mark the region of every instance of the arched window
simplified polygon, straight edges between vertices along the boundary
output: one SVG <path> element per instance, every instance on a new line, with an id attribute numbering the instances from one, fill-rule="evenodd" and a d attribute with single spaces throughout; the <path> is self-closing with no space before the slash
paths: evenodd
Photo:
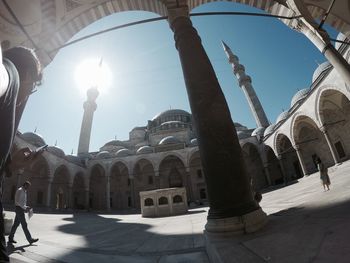
<path id="1" fill-rule="evenodd" d="M 153 206 L 154 204 L 153 200 L 154 199 L 149 198 L 145 199 L 144 204 L 146 206 Z"/>
<path id="2" fill-rule="evenodd" d="M 158 201 L 159 205 L 164 205 L 168 204 L 168 199 L 165 197 L 160 197 Z"/>
<path id="3" fill-rule="evenodd" d="M 183 202 L 183 200 L 181 196 L 179 195 L 177 195 L 173 197 L 173 203 L 179 203 Z"/>

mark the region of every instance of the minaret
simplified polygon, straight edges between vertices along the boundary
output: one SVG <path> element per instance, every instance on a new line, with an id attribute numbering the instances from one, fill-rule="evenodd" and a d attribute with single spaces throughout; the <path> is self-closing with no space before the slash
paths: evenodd
<path id="1" fill-rule="evenodd" d="M 264 111 L 262 106 L 259 100 L 251 83 L 251 77 L 245 74 L 245 67 L 239 63 L 239 58 L 233 54 L 230 48 L 222 41 L 223 47 L 231 65 L 232 65 L 233 71 L 237 78 L 240 86 L 244 92 L 256 122 L 257 127 L 269 127 L 269 122 Z"/>
<path id="2" fill-rule="evenodd" d="M 78 151 L 78 155 L 81 154 L 88 153 L 89 151 L 89 147 L 91 132 L 93 117 L 94 112 L 97 108 L 96 99 L 98 97 L 99 93 L 96 87 L 91 87 L 91 88 L 87 90 L 87 101 L 85 101 L 83 106 L 84 108 L 84 113 L 81 128 L 79 142 Z"/>

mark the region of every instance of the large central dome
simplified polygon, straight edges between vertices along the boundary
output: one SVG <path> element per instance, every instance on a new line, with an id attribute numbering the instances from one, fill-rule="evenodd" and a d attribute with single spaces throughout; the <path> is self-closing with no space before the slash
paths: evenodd
<path id="1" fill-rule="evenodd" d="M 152 118 L 152 121 L 154 121 L 158 119 L 175 118 L 173 117 L 180 116 L 186 116 L 190 117 L 192 115 L 186 111 L 179 109 L 169 109 L 171 110 L 167 110 L 158 114 Z M 167 121 L 175 121 L 175 119 L 170 119 Z"/>

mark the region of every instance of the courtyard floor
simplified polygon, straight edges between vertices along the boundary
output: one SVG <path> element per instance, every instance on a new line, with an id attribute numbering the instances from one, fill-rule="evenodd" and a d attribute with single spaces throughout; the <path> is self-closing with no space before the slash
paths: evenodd
<path id="1" fill-rule="evenodd" d="M 35 214 L 29 222 L 29 228 L 33 236 L 40 238 L 39 242 L 30 246 L 25 239 L 21 227 L 18 228 L 15 238 L 18 242 L 15 247 L 8 247 L 11 257 L 11 262 L 125 262 L 137 263 L 142 262 L 178 263 L 209 262 L 208 256 L 205 249 L 205 241 L 203 233 L 208 208 L 193 209 L 186 215 L 153 219 L 143 218 L 138 214 L 127 215 L 82 213 L 72 214 Z M 265 228 L 256 233 L 227 239 L 218 250 L 223 256 L 224 262 L 284 262 L 333 262 L 350 262 L 350 161 L 329 169 L 332 184 L 330 191 L 324 192 L 320 183 L 318 173 L 302 179 L 297 183 L 264 194 L 261 206 L 268 215 L 269 221 Z M 7 216 L 14 217 L 13 212 L 6 212 Z"/>

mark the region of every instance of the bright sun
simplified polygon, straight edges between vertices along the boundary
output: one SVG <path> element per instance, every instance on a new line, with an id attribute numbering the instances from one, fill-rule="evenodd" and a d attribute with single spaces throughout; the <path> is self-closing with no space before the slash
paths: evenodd
<path id="1" fill-rule="evenodd" d="M 85 91 L 92 87 L 97 87 L 99 91 L 105 92 L 110 86 L 112 81 L 112 74 L 107 64 L 103 60 L 101 63 L 101 59 L 91 59 L 93 58 L 82 61 L 78 66 L 75 71 L 75 78 L 77 85 L 80 90 Z"/>

